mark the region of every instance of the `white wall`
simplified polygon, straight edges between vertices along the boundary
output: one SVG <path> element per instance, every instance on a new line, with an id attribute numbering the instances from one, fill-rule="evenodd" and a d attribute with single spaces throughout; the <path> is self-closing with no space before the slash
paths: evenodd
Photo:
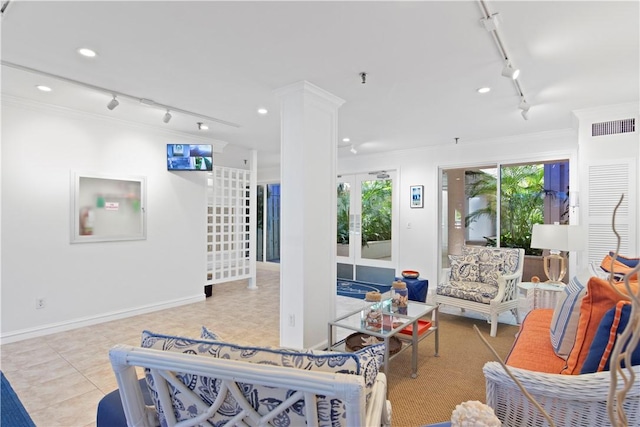
<path id="1" fill-rule="evenodd" d="M 9 342 L 137 313 L 204 299 L 203 287 L 206 277 L 205 234 L 206 174 L 190 172 L 167 172 L 166 167 L 166 143 L 214 143 L 214 150 L 220 151 L 225 143 L 174 133 L 158 128 L 138 125 L 112 119 L 4 97 L 2 101 L 2 120 L 1 309 L 1 342 Z M 147 185 L 147 240 L 70 244 L 70 174 L 73 170 L 118 176 L 145 176 Z M 238 167 L 241 159 L 250 157 L 235 149 L 227 156 L 229 165 L 225 163 L 225 154 L 214 153 L 214 164 Z M 45 308 L 36 309 L 36 298 L 45 298 Z"/>
<path id="2" fill-rule="evenodd" d="M 477 141 L 461 141 L 445 147 L 427 148 L 366 156 L 358 155 L 338 160 L 338 173 L 342 174 L 380 170 L 398 170 L 399 182 L 400 225 L 399 236 L 399 254 L 396 267 L 398 273 L 406 269 L 418 270 L 423 278 L 428 278 L 430 291 L 434 290 L 438 280 L 440 266 L 438 248 L 440 218 L 438 210 L 440 194 L 439 168 L 452 168 L 475 165 L 535 161 L 570 158 L 571 167 L 575 166 L 577 150 L 577 134 L 571 130 L 515 136 L 511 138 Z M 424 185 L 424 209 L 409 208 L 410 185 Z"/>

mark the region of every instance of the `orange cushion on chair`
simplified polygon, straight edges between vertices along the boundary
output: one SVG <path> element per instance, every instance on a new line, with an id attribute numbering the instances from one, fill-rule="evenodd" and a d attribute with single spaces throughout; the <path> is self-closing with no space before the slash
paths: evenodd
<path id="1" fill-rule="evenodd" d="M 520 330 L 511 350 L 505 362 L 508 366 L 546 373 L 559 374 L 565 365 L 565 360 L 555 354 L 549 335 L 549 329 L 554 310 L 552 309 L 533 309 L 526 317 L 522 323 Z"/>
<path id="2" fill-rule="evenodd" d="M 579 374 L 586 359 L 599 325 L 606 312 L 616 305 L 619 300 L 628 300 L 629 298 L 618 294 L 607 281 L 596 277 L 591 277 L 587 286 L 587 294 L 583 299 L 581 304 L 579 320 L 575 343 L 567 360 L 567 367 L 560 373 L 565 374 Z M 626 296 L 627 294 L 624 283 L 618 282 L 613 285 Z M 636 293 L 638 290 L 638 282 L 630 282 L 632 292 Z"/>

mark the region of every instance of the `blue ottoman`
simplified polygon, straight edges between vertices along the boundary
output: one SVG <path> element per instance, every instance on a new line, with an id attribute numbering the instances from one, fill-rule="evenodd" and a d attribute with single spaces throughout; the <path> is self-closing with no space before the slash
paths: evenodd
<path id="1" fill-rule="evenodd" d="M 97 414 L 96 427 L 127 427 L 127 423 L 120 396 L 119 388 L 101 398 L 99 405 L 98 403 Z M 139 380 L 139 385 L 142 391 L 144 400 L 146 405 L 152 405 L 154 404 L 147 386 L 145 378 L 143 378 Z"/>
<path id="2" fill-rule="evenodd" d="M 404 282 L 407 284 L 408 292 L 408 296 L 409 300 L 421 302 L 426 302 L 426 300 L 428 289 L 428 280 L 419 278 L 415 279 L 411 279 L 402 277 L 396 277 L 395 280 L 399 280 Z"/>

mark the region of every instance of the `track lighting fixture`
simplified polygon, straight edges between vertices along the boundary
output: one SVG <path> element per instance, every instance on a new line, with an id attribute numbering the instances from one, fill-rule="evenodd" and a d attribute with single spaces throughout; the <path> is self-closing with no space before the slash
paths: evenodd
<path id="1" fill-rule="evenodd" d="M 113 110 L 119 105 L 119 101 L 117 100 L 115 95 L 113 95 L 113 99 L 108 103 L 107 107 L 109 110 Z"/>
<path id="2" fill-rule="evenodd" d="M 141 98 L 118 91 L 103 87 L 97 86 L 87 83 L 58 75 L 6 61 L 0 59 L 0 65 L 39 75 L 44 76 L 50 79 L 54 79 L 85 88 L 89 90 L 113 96 L 113 99 L 107 104 L 107 108 L 112 111 L 120 104 L 117 98 L 121 99 L 123 98 L 138 102 L 143 105 L 155 108 L 163 109 L 172 111 L 199 119 L 217 123 L 236 128 L 242 127 L 238 124 L 195 112 L 164 104 L 159 103 L 147 98 Z M 163 119 L 167 123 L 167 117 L 171 117 L 169 112 L 169 116 L 165 115 Z M 3 1 L 2 4 L 5 5 L 9 3 Z"/>
<path id="3" fill-rule="evenodd" d="M 167 110 L 163 118 L 163 122 L 166 123 L 167 123 L 171 120 L 172 116 L 169 111 L 170 110 Z"/>
<path id="4" fill-rule="evenodd" d="M 524 98 L 523 96 L 519 105 L 518 108 L 522 110 L 521 113 L 522 117 L 526 120 L 528 120 L 528 113 L 531 107 Z"/>
<path id="5" fill-rule="evenodd" d="M 506 63 L 502 71 L 502 76 L 510 78 L 513 80 L 517 79 L 520 73 L 520 70 L 516 68 L 515 69 L 508 63 Z"/>
<path id="6" fill-rule="evenodd" d="M 357 152 L 356 148 L 352 145 L 351 144 L 350 152 L 353 154 L 357 154 Z"/>
<path id="7" fill-rule="evenodd" d="M 207 130 L 210 128 L 207 125 L 202 123 L 203 122 L 198 122 L 197 125 L 198 125 L 198 129 L 201 130 Z"/>

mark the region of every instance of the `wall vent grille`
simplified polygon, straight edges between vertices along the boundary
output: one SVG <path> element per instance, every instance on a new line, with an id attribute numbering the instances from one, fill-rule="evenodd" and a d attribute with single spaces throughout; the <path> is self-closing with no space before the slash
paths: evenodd
<path id="1" fill-rule="evenodd" d="M 635 118 L 629 118 L 631 119 L 626 119 L 611 121 L 596 123 L 592 123 L 592 136 L 599 136 L 617 134 L 635 132 Z"/>

